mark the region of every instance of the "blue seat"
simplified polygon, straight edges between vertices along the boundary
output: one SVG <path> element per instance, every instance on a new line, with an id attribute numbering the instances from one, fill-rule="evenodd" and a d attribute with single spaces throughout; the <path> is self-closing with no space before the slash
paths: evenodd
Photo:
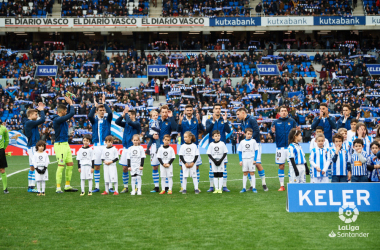
<path id="1" fill-rule="evenodd" d="M 147 78 L 147 76 L 145 75 L 143 75 L 142 78 Z"/>

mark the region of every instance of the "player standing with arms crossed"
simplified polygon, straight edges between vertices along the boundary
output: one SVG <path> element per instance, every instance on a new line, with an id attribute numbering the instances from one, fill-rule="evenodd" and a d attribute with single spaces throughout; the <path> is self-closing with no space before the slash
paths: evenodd
<path id="1" fill-rule="evenodd" d="M 56 193 L 64 193 L 61 189 L 62 175 L 66 163 L 65 179 L 66 179 L 65 189 L 64 187 L 65 192 L 77 192 L 78 190 L 70 186 L 71 178 L 72 177 L 73 163 L 72 155 L 70 147 L 68 143 L 68 120 L 74 116 L 75 112 L 72 102 L 74 102 L 70 98 L 66 96 L 64 100 L 68 103 L 68 107 L 60 103 L 57 108 L 57 114 L 52 118 L 53 122 L 53 126 L 55 133 L 56 139 L 54 144 L 54 148 L 58 164 L 56 175 L 56 182 L 57 186 Z M 69 109 L 69 113 L 67 113 Z"/>
<path id="2" fill-rule="evenodd" d="M 45 115 L 44 110 L 45 106 L 41 101 L 36 109 L 31 109 L 27 111 L 27 118 L 24 122 L 24 133 L 28 140 L 27 146 L 28 148 L 27 150 L 29 158 L 29 162 L 30 168 L 28 176 L 28 192 L 32 192 L 34 193 L 38 192 L 35 186 L 35 169 L 33 165 L 33 156 L 36 151 L 36 145 L 38 141 L 39 143 L 40 137 L 40 133 L 37 127 L 45 122 Z M 38 116 L 38 110 L 41 118 L 37 120 Z"/>
<path id="3" fill-rule="evenodd" d="M 112 110 L 105 103 L 105 95 L 103 94 L 102 100 L 102 104 L 97 103 L 94 96 L 94 102 L 95 106 L 91 110 L 88 116 L 88 118 L 92 125 L 92 141 L 94 145 L 94 154 L 95 158 L 94 167 L 95 189 L 91 193 L 99 192 L 100 173 L 100 169 L 102 162 L 101 155 L 106 146 L 105 142 L 105 138 L 111 134 Z M 105 117 L 105 112 L 107 112 L 107 117 Z M 96 116 L 94 115 L 96 110 Z"/>
<path id="4" fill-rule="evenodd" d="M 221 115 L 221 104 L 217 103 L 215 103 L 213 109 L 213 116 L 212 118 L 207 120 L 206 123 L 206 131 L 209 135 L 209 144 L 214 141 L 212 133 L 217 129 L 220 133 L 220 141 L 224 142 L 226 145 L 226 133 L 230 133 L 231 129 L 228 123 L 227 117 L 227 113 L 225 111 L 224 115 Z M 230 192 L 230 191 L 227 187 L 227 166 L 228 160 L 226 155 L 224 162 L 223 183 L 223 192 Z M 210 163 L 209 177 L 210 183 L 210 189 L 206 192 L 214 192 L 214 174 L 213 174 L 211 162 Z"/>
<path id="5" fill-rule="evenodd" d="M 246 109 L 244 108 L 239 108 L 236 113 L 237 117 L 241 122 L 242 131 L 244 131 L 248 128 L 250 128 L 253 130 L 253 134 L 252 138 L 255 140 L 258 145 L 258 153 L 257 157 L 256 166 L 258 170 L 259 175 L 262 181 L 262 184 L 264 191 L 268 191 L 268 188 L 266 184 L 265 177 L 265 171 L 262 166 L 261 161 L 261 157 L 262 147 L 260 141 L 260 132 L 258 124 L 256 119 L 250 115 L 248 115 Z M 250 187 L 250 191 L 252 191 L 253 187 Z"/>
<path id="6" fill-rule="evenodd" d="M 122 176 L 123 182 L 124 187 L 121 193 L 128 193 L 129 176 L 128 167 L 128 159 L 127 161 L 128 150 L 133 144 L 132 139 L 135 134 L 141 134 L 141 125 L 136 119 L 136 110 L 130 110 L 128 105 L 124 110 L 122 115 L 115 122 L 115 124 L 124 128 L 122 144 L 123 144 L 123 151 L 120 159 L 119 164 L 123 166 L 123 172 Z M 124 117 L 125 121 L 122 121 Z"/>
<path id="7" fill-rule="evenodd" d="M 184 114 L 181 114 L 179 118 L 178 127 L 177 129 L 181 136 L 181 144 L 182 146 L 185 142 L 184 137 L 185 132 L 189 131 L 194 135 L 196 139 L 195 143 L 198 147 L 199 141 L 198 143 L 199 131 L 203 131 L 205 130 L 200 117 L 198 113 L 196 116 L 193 116 L 194 107 L 190 104 L 188 104 L 188 105 L 186 105 Z M 199 184 L 200 173 L 199 170 L 199 166 L 202 165 L 202 160 L 200 156 L 199 155 L 197 162 L 196 161 L 197 174 L 197 178 Z M 183 172 L 182 165 L 180 165 L 181 168 L 180 173 L 180 177 L 181 185 L 182 183 Z M 181 190 L 180 193 L 182 191 L 182 184 L 181 186 Z"/>
<path id="8" fill-rule="evenodd" d="M 289 146 L 288 137 L 291 129 L 294 128 L 300 129 L 299 127 L 297 128 L 297 124 L 295 120 L 288 116 L 288 110 L 286 106 L 280 106 L 280 118 L 276 120 L 272 123 L 271 131 L 275 135 L 276 149 L 276 162 L 279 166 L 278 173 L 280 184 L 280 189 L 277 191 L 285 191 L 284 182 L 284 175 L 285 163 L 288 157 L 288 144 Z"/>

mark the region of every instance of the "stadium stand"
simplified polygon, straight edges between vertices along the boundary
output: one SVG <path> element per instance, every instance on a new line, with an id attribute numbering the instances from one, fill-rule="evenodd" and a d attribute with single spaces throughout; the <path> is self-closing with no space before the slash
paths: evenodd
<path id="1" fill-rule="evenodd" d="M 123 17 L 121 16 L 136 17 L 144 17 L 148 16 L 149 12 L 149 1 L 142 1 L 144 0 L 136 1 L 127 1 L 123 0 L 117 1 L 109 0 L 103 1 L 95 0 L 87 2 L 75 1 L 64 0 L 62 3 L 62 16 L 69 17 L 83 17 L 81 16 L 90 17 L 113 16 Z"/>
<path id="2" fill-rule="evenodd" d="M 262 143 L 275 141 L 269 130 L 277 107 L 283 104 L 287 105 L 292 116 L 302 126 L 304 141 L 310 140 L 313 132 L 309 128 L 314 116 L 318 114 L 319 103 L 327 102 L 331 114 L 338 119 L 342 110 L 342 105 L 348 103 L 353 106 L 354 115 L 359 111 L 370 129 L 377 125 L 380 112 L 380 103 L 378 91 L 379 81 L 368 74 L 366 64 L 377 60 L 377 55 L 372 53 L 378 44 L 361 41 L 330 41 L 336 52 L 315 51 L 306 53 L 302 52 L 291 52 L 294 45 L 300 49 L 306 49 L 311 44 L 316 47 L 317 42 L 294 40 L 277 44 L 266 41 L 238 42 L 247 51 L 224 51 L 218 42 L 229 42 L 217 37 L 212 45 L 216 51 L 201 52 L 197 50 L 183 52 L 160 50 L 160 47 L 174 47 L 165 41 L 150 42 L 150 48 L 157 46 L 155 51 L 139 51 L 130 48 L 126 51 L 105 51 L 97 44 L 86 50 L 62 53 L 53 50 L 64 47 L 64 43 L 51 41 L 24 45 L 30 52 L 22 54 L 3 48 L 0 62 L 2 66 L 0 72 L 3 78 L 15 79 L 0 89 L 0 118 L 10 130 L 23 130 L 22 121 L 28 108 L 34 107 L 40 100 L 47 105 L 47 115 L 53 114 L 56 106 L 67 90 L 75 93 L 76 116 L 70 122 L 70 143 L 80 143 L 80 135 L 91 132 L 91 127 L 86 118 L 95 98 L 100 99 L 103 93 L 114 111 L 121 112 L 126 104 L 138 109 L 138 118 L 143 125 L 142 141 L 146 142 L 145 134 L 149 119 L 148 114 L 153 106 L 156 83 L 161 95 L 165 97 L 177 120 L 184 106 L 190 102 L 202 116 L 206 114 L 215 102 L 220 102 L 225 110 L 230 110 L 229 120 L 234 124 L 237 135 L 241 137 L 234 112 L 238 107 L 246 107 L 252 115 L 257 116 L 260 126 Z M 34 77 L 36 64 L 58 65 L 58 74 L 56 79 Z M 147 65 L 166 65 L 169 70 L 169 78 L 160 79 L 154 78 L 147 79 Z M 260 64 L 277 64 L 281 76 L 260 76 L 255 68 Z M 50 119 L 41 128 L 41 135 L 51 144 L 54 140 Z M 122 87 L 117 79 L 124 78 L 141 78 L 141 84 L 137 87 Z M 241 77 L 235 86 L 231 81 L 236 77 Z M 189 41 L 188 48 L 195 48 L 195 43 Z M 95 80 L 94 76 L 99 75 L 105 80 Z M 87 78 L 82 82 L 75 79 Z M 177 135 L 172 135 L 173 142 Z"/>
<path id="3" fill-rule="evenodd" d="M 54 3 L 54 0 L 27 1 L 4 0 L 0 2 L 0 17 L 34 17 L 43 18 L 47 17 L 47 13 L 52 13 L 52 7 Z"/>
<path id="4" fill-rule="evenodd" d="M 299 15 L 307 15 L 311 16 L 320 15 L 346 16 L 352 15 L 353 6 L 351 0 L 342 0 L 328 1 L 320 0 L 312 2 L 303 0 L 297 1 L 281 1 L 263 0 L 263 7 L 265 15 L 269 15 L 270 16 L 274 15 L 278 16 Z"/>
<path id="5" fill-rule="evenodd" d="M 167 1 L 163 1 L 163 11 L 162 15 L 165 17 L 170 16 L 189 16 L 222 17 L 222 16 L 239 17 L 250 16 L 250 12 L 251 8 L 248 1 L 238 0 L 240 1 L 196 1 L 192 2 L 180 0 L 175 0 L 171 1 L 169 0 Z"/>
<path id="6" fill-rule="evenodd" d="M 378 15 L 380 14 L 379 9 L 380 5 L 380 1 L 376 0 L 363 0 L 363 4 L 365 13 L 367 15 Z"/>

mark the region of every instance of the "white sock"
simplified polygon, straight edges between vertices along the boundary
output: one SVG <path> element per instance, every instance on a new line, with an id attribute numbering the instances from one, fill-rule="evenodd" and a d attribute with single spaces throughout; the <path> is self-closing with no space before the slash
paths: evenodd
<path id="1" fill-rule="evenodd" d="M 38 192 L 41 192 L 41 182 L 39 181 L 37 181 L 37 188 Z"/>
<path id="2" fill-rule="evenodd" d="M 95 182 L 95 187 L 96 189 L 100 189 L 100 185 L 99 182 Z"/>
<path id="3" fill-rule="evenodd" d="M 85 191 L 85 179 L 81 179 L 81 192 L 84 193 Z"/>
<path id="4" fill-rule="evenodd" d="M 114 182 L 113 185 L 114 183 L 114 191 L 118 193 L 118 182 Z"/>
<path id="5" fill-rule="evenodd" d="M 166 177 L 161 177 L 161 189 L 164 190 L 165 190 L 166 182 Z"/>
<path id="6" fill-rule="evenodd" d="M 138 184 L 137 183 L 138 189 L 138 191 L 141 191 L 142 181 L 141 176 L 137 176 L 137 180 Z"/>
<path id="7" fill-rule="evenodd" d="M 246 185 L 248 177 L 249 176 L 243 175 L 243 189 L 246 189 Z"/>
<path id="8" fill-rule="evenodd" d="M 42 181 L 42 192 L 45 193 L 46 182 L 44 181 Z"/>
<path id="9" fill-rule="evenodd" d="M 213 182 L 214 179 L 214 175 L 212 171 L 212 167 L 210 163 L 209 175 L 210 187 L 213 187 L 214 185 L 214 180 Z"/>
<path id="10" fill-rule="evenodd" d="M 132 177 L 131 186 L 132 188 L 132 192 L 134 192 L 136 187 L 136 177 Z"/>
<path id="11" fill-rule="evenodd" d="M 111 181 L 109 184 L 109 189 L 112 189 L 113 186 Z"/>
<path id="12" fill-rule="evenodd" d="M 90 180 L 88 181 L 89 187 L 89 192 L 93 191 L 92 190 L 92 183 L 93 185 L 92 180 Z"/>
<path id="13" fill-rule="evenodd" d="M 263 176 L 262 178 L 261 176 L 262 185 L 266 185 L 265 176 Z"/>
<path id="14" fill-rule="evenodd" d="M 223 183 L 223 187 L 227 187 L 227 165 L 225 164 L 224 166 L 223 179 L 224 180 Z"/>
<path id="15" fill-rule="evenodd" d="M 172 191 L 173 184 L 173 180 L 172 177 L 168 177 L 169 181 L 168 179 L 169 183 L 169 190 Z"/>
<path id="16" fill-rule="evenodd" d="M 253 188 L 254 189 L 255 189 L 256 183 L 255 175 L 251 173 L 251 185 Z M 264 183 L 265 183 L 265 176 L 264 178 Z M 262 184 L 264 185 L 266 184 L 264 184 Z"/>
<path id="17" fill-rule="evenodd" d="M 108 194 L 109 192 L 109 183 L 105 183 L 105 190 Z"/>
<path id="18" fill-rule="evenodd" d="M 196 190 L 198 190 L 198 180 L 196 175 L 194 178 L 193 176 L 193 182 L 195 191 Z"/>
<path id="19" fill-rule="evenodd" d="M 218 183 L 219 179 L 217 178 L 213 178 L 213 179 L 215 190 L 219 190 L 219 181 Z"/>
<path id="20" fill-rule="evenodd" d="M 281 187 L 284 186 L 284 177 L 280 178 L 280 185 Z"/>
<path id="21" fill-rule="evenodd" d="M 183 190 L 186 190 L 187 182 L 187 177 L 183 177 L 183 187 L 182 185 Z"/>
<path id="22" fill-rule="evenodd" d="M 219 179 L 218 177 L 219 185 L 219 190 L 222 190 L 223 185 L 224 181 L 224 178 L 220 177 Z"/>

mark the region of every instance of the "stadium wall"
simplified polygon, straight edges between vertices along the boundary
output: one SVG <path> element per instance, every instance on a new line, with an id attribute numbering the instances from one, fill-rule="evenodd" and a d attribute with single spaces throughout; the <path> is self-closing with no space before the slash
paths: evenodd
<path id="1" fill-rule="evenodd" d="M 142 18 L 126 17 L 114 18 L 72 18 L 0 18 L 0 32 L 16 31 L 37 32 L 49 32 L 53 31 L 62 32 L 77 32 L 89 30 L 94 31 L 94 27 L 98 31 L 105 31 L 109 32 L 122 31 L 126 32 L 137 31 L 158 31 L 163 30 L 176 32 L 181 31 L 220 31 L 226 30 L 226 27 L 233 27 L 234 31 L 271 30 L 309 30 L 312 25 L 314 30 L 331 30 L 331 26 L 340 26 L 339 30 L 369 30 L 380 24 L 380 16 L 355 16 L 351 17 L 333 16 L 288 16 L 286 17 L 281 16 L 277 17 L 232 17 L 214 18 L 192 17 L 172 17 Z"/>

